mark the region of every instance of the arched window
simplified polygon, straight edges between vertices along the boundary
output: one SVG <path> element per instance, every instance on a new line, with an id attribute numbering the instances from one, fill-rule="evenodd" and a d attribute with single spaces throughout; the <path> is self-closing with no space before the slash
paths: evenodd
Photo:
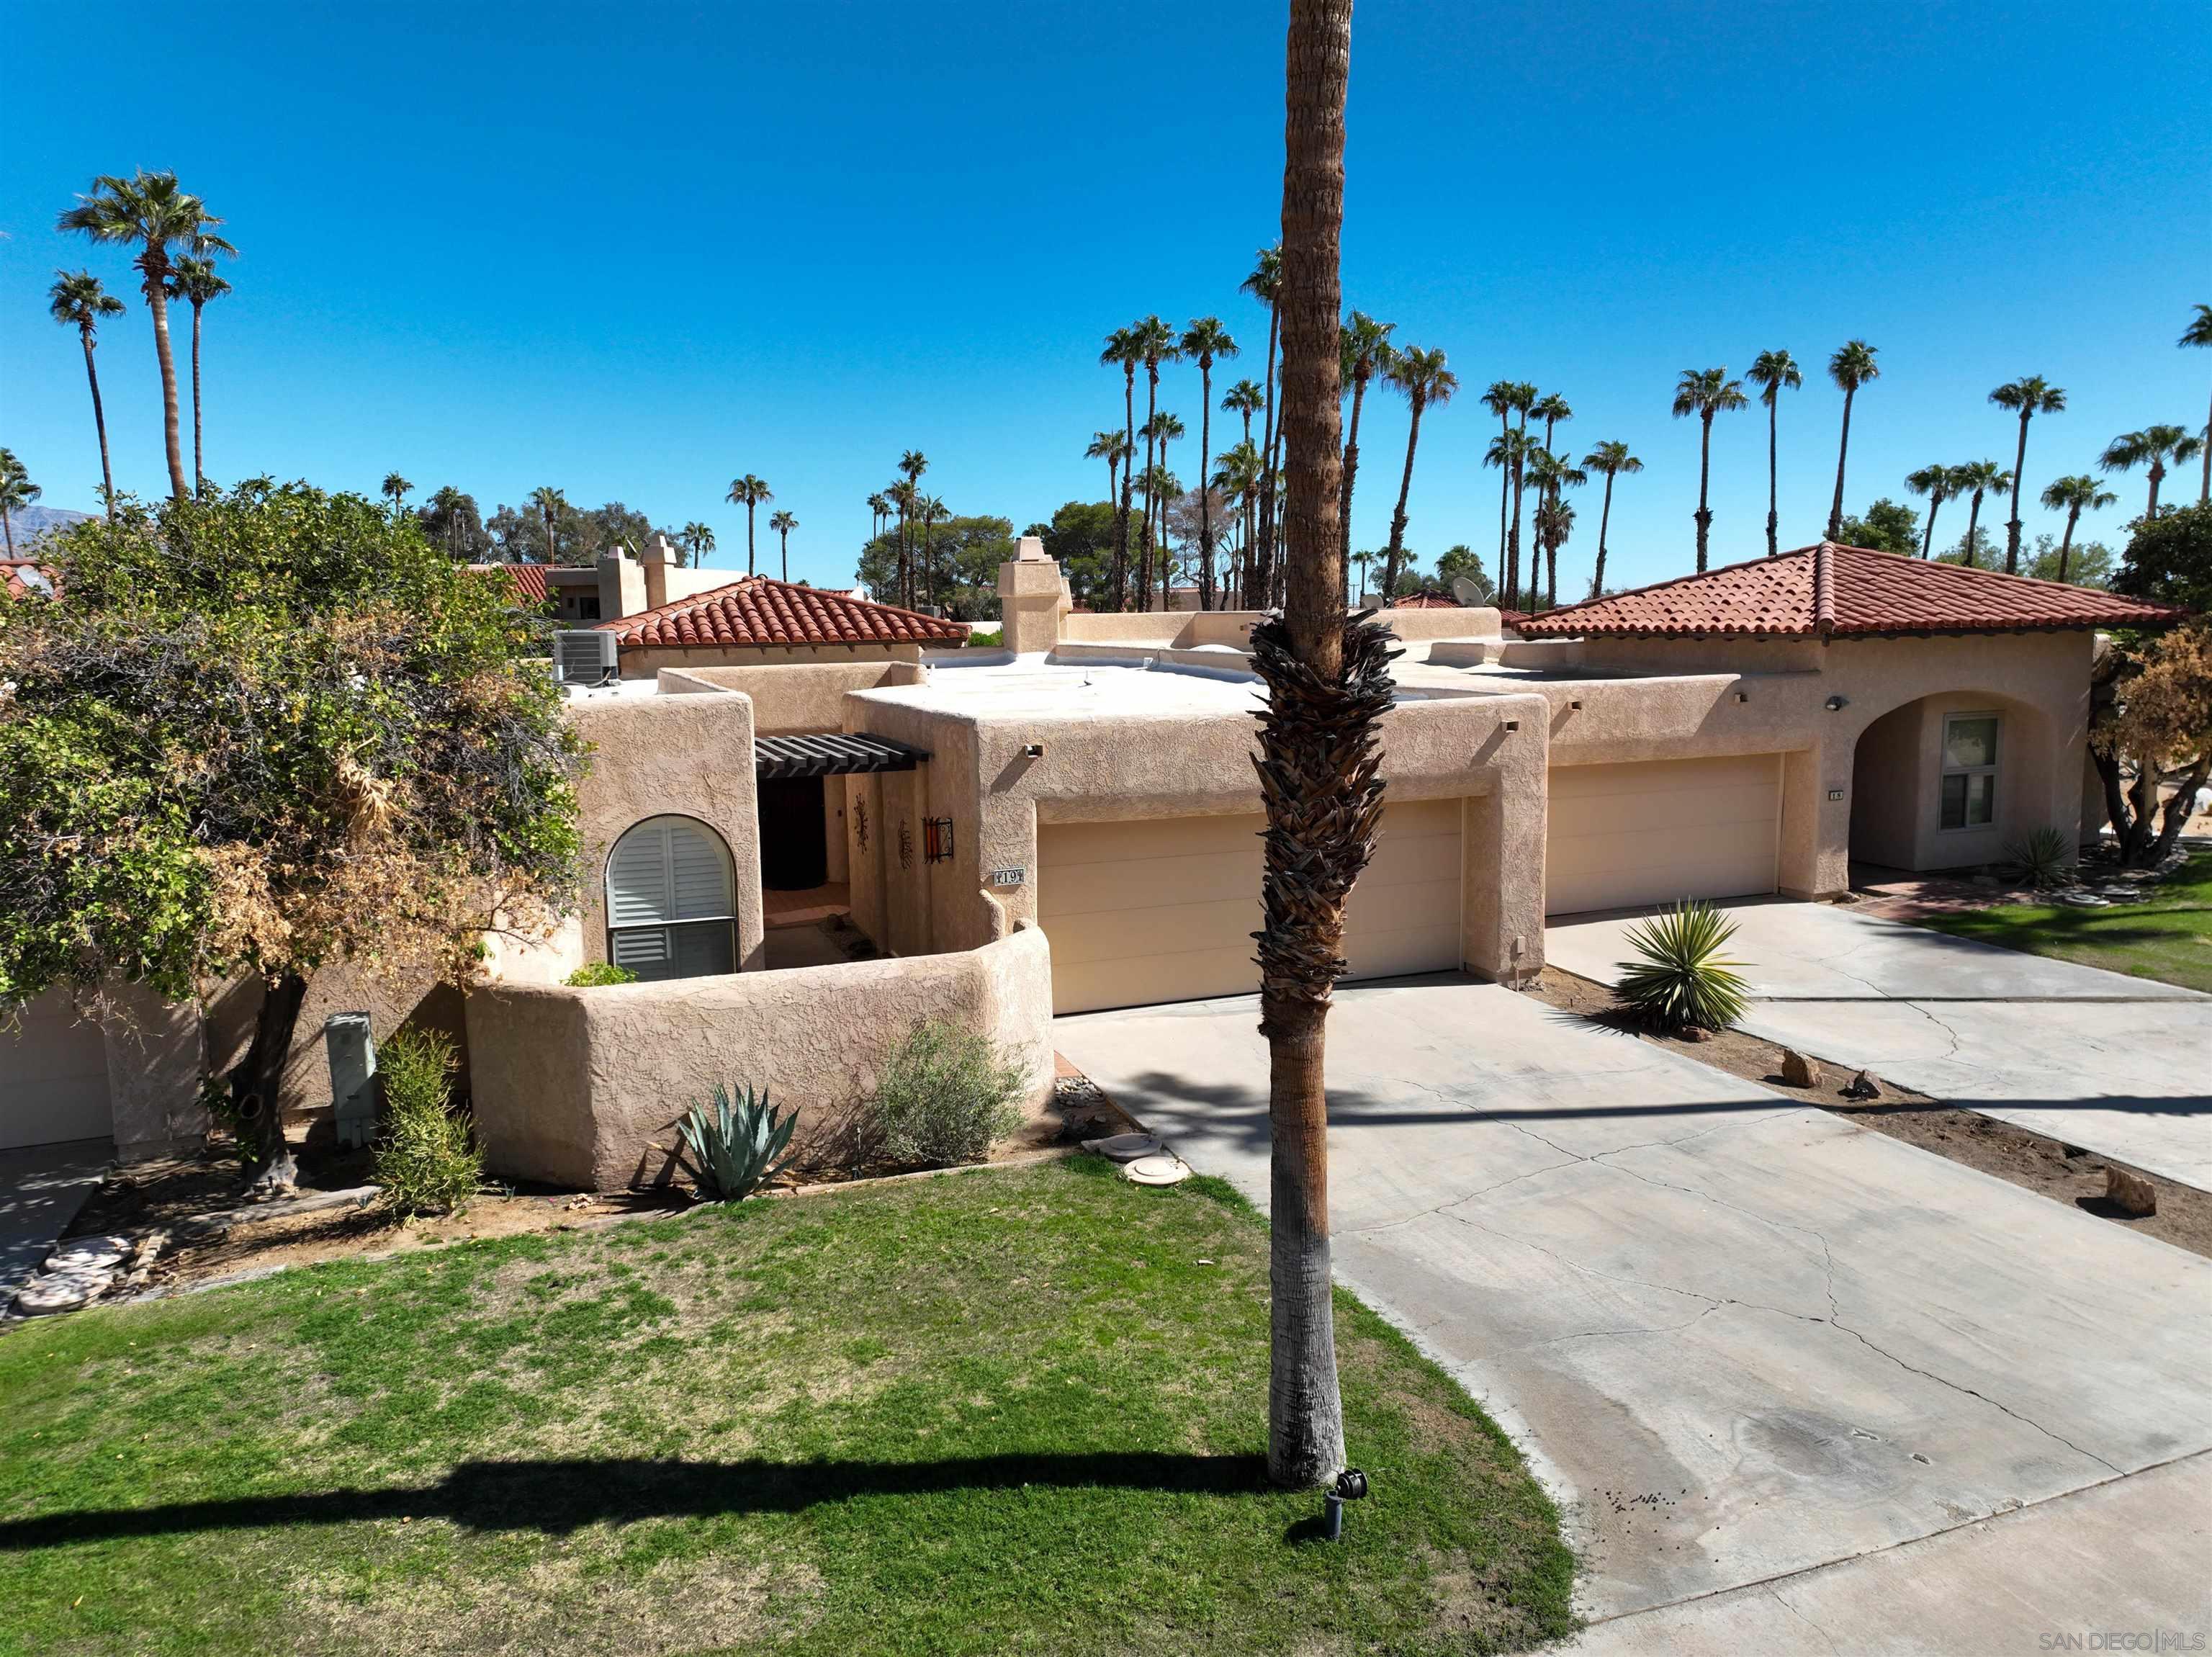
<path id="1" fill-rule="evenodd" d="M 622 835 L 608 861 L 606 877 L 609 959 L 647 981 L 729 973 L 736 970 L 732 863 L 726 844 L 714 831 L 691 818 L 666 814 L 642 820 Z"/>

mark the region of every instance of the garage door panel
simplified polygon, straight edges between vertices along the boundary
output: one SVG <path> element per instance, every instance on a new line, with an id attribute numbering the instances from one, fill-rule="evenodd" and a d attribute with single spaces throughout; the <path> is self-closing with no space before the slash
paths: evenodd
<path id="1" fill-rule="evenodd" d="M 1259 988 L 1259 971 L 1248 952 L 1221 949 L 1129 959 L 1063 963 L 1055 953 L 1053 969 L 1056 1014 L 1159 1002 L 1204 999 L 1255 992 Z"/>
<path id="2" fill-rule="evenodd" d="M 1160 856 L 1244 852 L 1255 856 L 1264 819 L 1255 813 L 1139 819 L 1116 822 L 1042 825 L 1040 839 L 1050 838 L 1054 867 L 1087 863 L 1121 862 Z"/>
<path id="3" fill-rule="evenodd" d="M 109 1136 L 112 1122 L 105 1043 L 98 1023 L 79 1018 L 66 996 L 52 992 L 26 1006 L 15 1027 L 0 1030 L 0 1149 Z"/>
<path id="4" fill-rule="evenodd" d="M 1054 862 L 1052 880 L 1040 886 L 1037 911 L 1042 921 L 1068 915 L 1126 911 L 1133 905 L 1151 905 L 1202 902 L 1219 897 L 1221 892 L 1257 889 L 1262 862 L 1255 844 L 1238 851 L 1151 858 L 1141 862 L 1097 862 L 1062 866 Z M 1143 890 L 1132 890 L 1138 868 L 1142 870 Z"/>
<path id="5" fill-rule="evenodd" d="M 1376 978 L 1453 970 L 1458 966 L 1459 929 L 1455 921 L 1449 926 L 1434 923 L 1400 929 L 1378 930 L 1357 935 L 1347 933 L 1343 950 L 1352 978 Z"/>
<path id="6" fill-rule="evenodd" d="M 1779 757 L 1771 755 L 1559 768 L 1550 775 L 1547 862 L 1547 911 L 1552 914 L 1768 892 L 1775 889 L 1779 819 Z"/>
<path id="7" fill-rule="evenodd" d="M 1453 833 L 1382 838 L 1375 856 L 1360 878 L 1358 890 L 1383 886 L 1457 881 L 1460 874 L 1461 841 L 1455 829 Z"/>
<path id="8" fill-rule="evenodd" d="M 1448 908 L 1439 909 L 1437 889 L 1432 882 L 1371 886 L 1363 874 L 1347 906 L 1346 936 L 1377 931 L 1439 927 L 1449 922 L 1455 931 L 1458 921 L 1456 900 Z"/>
<path id="9" fill-rule="evenodd" d="M 1079 961 L 1137 958 L 1211 948 L 1237 947 L 1237 941 L 1259 929 L 1261 910 L 1255 897 L 1218 899 L 1201 904 L 1127 908 L 1118 911 L 1063 917 L 1057 934 L 1047 924 L 1054 959 Z"/>
<path id="10" fill-rule="evenodd" d="M 1382 838 L 1385 840 L 1425 835 L 1448 834 L 1456 836 L 1459 832 L 1462 802 L 1456 797 L 1431 800 L 1393 801 L 1386 806 Z"/>

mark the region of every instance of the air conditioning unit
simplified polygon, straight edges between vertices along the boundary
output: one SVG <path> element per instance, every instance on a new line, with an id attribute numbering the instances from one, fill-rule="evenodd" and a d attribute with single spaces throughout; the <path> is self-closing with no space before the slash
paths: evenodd
<path id="1" fill-rule="evenodd" d="M 552 637 L 555 677 L 560 683 L 590 686 L 606 685 L 619 676 L 618 640 L 613 631 L 595 630 L 556 631 Z"/>

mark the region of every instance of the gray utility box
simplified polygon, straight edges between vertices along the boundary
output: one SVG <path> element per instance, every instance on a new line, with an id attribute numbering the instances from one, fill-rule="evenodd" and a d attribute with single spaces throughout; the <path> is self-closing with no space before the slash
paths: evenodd
<path id="1" fill-rule="evenodd" d="M 331 1085 L 337 1142 L 342 1149 L 368 1145 L 375 1133 L 379 1093 L 370 1014 L 366 1012 L 349 1012 L 330 1015 L 325 1022 L 325 1036 Z"/>

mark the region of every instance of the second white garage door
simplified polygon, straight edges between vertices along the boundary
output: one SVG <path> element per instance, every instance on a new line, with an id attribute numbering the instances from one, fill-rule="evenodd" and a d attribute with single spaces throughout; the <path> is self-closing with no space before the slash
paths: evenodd
<path id="1" fill-rule="evenodd" d="M 1037 912 L 1051 947 L 1056 1014 L 1247 993 L 1258 988 L 1251 934 L 1259 928 L 1262 818 L 1257 814 L 1039 826 Z M 1353 977 L 1371 978 L 1455 968 L 1460 965 L 1461 801 L 1453 800 L 1398 803 L 1385 809 L 1376 856 L 1355 888 L 1348 910 L 1345 953 Z"/>
<path id="2" fill-rule="evenodd" d="M 1782 755 L 1769 754 L 1723 758 L 1557 767 L 1549 771 L 1547 912 L 1561 913 L 1769 892 L 1776 889 Z"/>
<path id="3" fill-rule="evenodd" d="M 81 1018 L 66 996 L 52 991 L 27 1003 L 13 1029 L 0 1028 L 0 1149 L 108 1137 L 112 1129 L 105 1043 L 98 1023 Z"/>

